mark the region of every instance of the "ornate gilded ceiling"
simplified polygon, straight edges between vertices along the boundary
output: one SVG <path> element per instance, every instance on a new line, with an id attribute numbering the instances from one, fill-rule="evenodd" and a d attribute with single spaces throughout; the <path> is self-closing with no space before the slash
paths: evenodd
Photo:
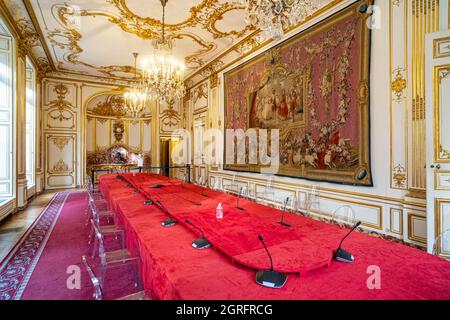
<path id="1" fill-rule="evenodd" d="M 3 0 L 21 33 L 26 50 L 31 51 L 42 66 L 43 71 L 51 70 L 58 73 L 69 73 L 79 76 L 94 76 L 105 81 L 130 79 L 134 73 L 132 52 L 139 52 L 142 59 L 154 52 L 150 41 L 160 35 L 162 11 L 160 0 Z M 223 57 L 232 47 L 237 54 L 250 50 L 265 41 L 255 36 L 258 32 L 253 26 L 246 24 L 244 7 L 239 0 L 169 0 L 166 9 L 166 33 L 174 42 L 173 54 L 180 59 L 185 61 L 187 78 L 200 71 L 205 72 L 211 68 L 217 68 L 223 62 L 214 60 L 218 57 Z M 329 0 L 317 0 L 324 6 L 332 2 L 342 2 Z"/>

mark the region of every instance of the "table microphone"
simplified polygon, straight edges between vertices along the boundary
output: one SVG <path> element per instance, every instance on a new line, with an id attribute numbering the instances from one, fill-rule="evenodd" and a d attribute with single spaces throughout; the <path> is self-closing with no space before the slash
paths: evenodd
<path id="1" fill-rule="evenodd" d="M 123 181 L 125 179 L 123 177 L 117 169 L 115 169 L 116 175 L 117 173 L 116 178 Z"/>
<path id="2" fill-rule="evenodd" d="M 256 274 L 256 282 L 261 285 L 266 287 L 273 288 L 282 288 L 285 284 L 287 280 L 287 276 L 281 273 L 274 271 L 273 266 L 273 261 L 271 256 L 265 243 L 263 236 L 260 234 L 258 237 L 264 248 L 270 260 L 270 270 L 259 270 Z"/>
<path id="3" fill-rule="evenodd" d="M 172 215 L 170 213 L 164 206 L 161 202 L 160 200 L 156 200 L 156 206 L 169 216 L 169 219 L 167 219 L 162 222 L 161 223 L 162 226 L 167 228 L 172 227 L 176 225 L 176 222 Z"/>
<path id="4" fill-rule="evenodd" d="M 284 204 L 282 212 L 281 219 L 279 223 L 281 225 L 286 227 L 290 227 L 292 226 L 284 222 L 284 215 L 287 208 L 287 204 L 289 201 L 289 197 L 287 197 L 284 202 Z"/>
<path id="5" fill-rule="evenodd" d="M 192 247 L 193 247 L 200 250 L 209 248 L 211 245 L 207 239 L 206 239 L 202 230 L 203 229 L 201 229 L 188 220 L 185 220 L 186 223 L 192 226 L 201 232 L 202 236 L 202 237 L 197 239 L 192 242 Z"/>
<path id="6" fill-rule="evenodd" d="M 143 191 L 142 187 L 138 187 L 138 189 L 137 189 L 142 196 L 143 196 L 147 199 L 144 203 L 144 205 L 150 205 L 154 204 L 150 196 Z"/>
<path id="7" fill-rule="evenodd" d="M 349 252 L 341 248 L 343 241 L 357 228 L 361 225 L 361 221 L 358 221 L 354 226 L 346 235 L 341 241 L 334 255 L 334 259 L 341 262 L 352 263 L 354 260 L 354 256 Z"/>

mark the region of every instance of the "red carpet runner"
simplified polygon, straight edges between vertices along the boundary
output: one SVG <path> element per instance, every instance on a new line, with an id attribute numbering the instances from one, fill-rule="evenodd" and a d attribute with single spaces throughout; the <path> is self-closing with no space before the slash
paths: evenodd
<path id="1" fill-rule="evenodd" d="M 0 300 L 19 300 L 33 272 L 57 220 L 63 206 L 68 196 L 68 193 L 58 193 L 40 215 L 3 261 L 0 266 Z"/>
<path id="2" fill-rule="evenodd" d="M 85 225 L 86 220 L 85 211 L 87 207 L 87 195 L 83 192 L 67 193 L 63 192 L 56 195 L 0 265 L 0 300 L 36 299 L 61 300 L 79 300 L 92 299 L 93 289 L 88 276 L 81 262 L 81 256 L 88 254 L 89 250 L 87 239 L 89 230 Z M 114 299 L 129 294 L 136 290 L 133 287 L 133 275 L 128 268 L 117 268 L 109 273 L 106 280 L 106 299 Z M 80 288 L 67 288 L 67 280 L 74 270 L 80 271 Z M 109 247 L 118 244 L 114 243 L 108 243 Z"/>

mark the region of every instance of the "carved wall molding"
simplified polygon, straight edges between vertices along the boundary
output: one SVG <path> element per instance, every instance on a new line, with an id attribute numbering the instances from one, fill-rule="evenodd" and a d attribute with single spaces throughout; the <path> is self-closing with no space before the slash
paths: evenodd
<path id="1" fill-rule="evenodd" d="M 61 159 L 56 163 L 54 165 L 52 171 L 52 173 L 64 173 L 69 171 L 69 166 L 65 163 L 63 159 Z"/>
<path id="2" fill-rule="evenodd" d="M 71 102 L 67 101 L 66 97 L 69 91 L 68 87 L 61 83 L 60 83 L 55 86 L 53 90 L 57 95 L 57 99 L 50 101 L 49 108 L 56 108 L 59 113 L 55 115 L 49 114 L 48 116 L 54 120 L 58 120 L 61 122 L 66 121 L 72 119 L 73 115 L 72 112 L 66 112 L 68 108 L 71 111 L 74 107 Z"/>
<path id="3" fill-rule="evenodd" d="M 59 136 L 57 137 L 52 138 L 53 143 L 57 146 L 60 151 L 63 152 L 64 149 L 68 144 L 70 140 L 70 138 L 69 137 Z"/>
<path id="4" fill-rule="evenodd" d="M 174 108 L 173 104 L 169 104 L 167 108 L 160 115 L 161 122 L 162 122 L 164 126 L 171 128 L 176 126 L 180 123 L 181 117 L 178 111 L 174 110 Z"/>

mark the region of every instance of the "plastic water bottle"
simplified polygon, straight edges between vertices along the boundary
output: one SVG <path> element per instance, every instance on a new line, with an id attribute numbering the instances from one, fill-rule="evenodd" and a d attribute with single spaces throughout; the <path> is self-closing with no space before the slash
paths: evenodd
<path id="1" fill-rule="evenodd" d="M 222 203 L 219 203 L 216 209 L 216 218 L 218 219 L 222 219 L 223 217 L 223 210 Z"/>

